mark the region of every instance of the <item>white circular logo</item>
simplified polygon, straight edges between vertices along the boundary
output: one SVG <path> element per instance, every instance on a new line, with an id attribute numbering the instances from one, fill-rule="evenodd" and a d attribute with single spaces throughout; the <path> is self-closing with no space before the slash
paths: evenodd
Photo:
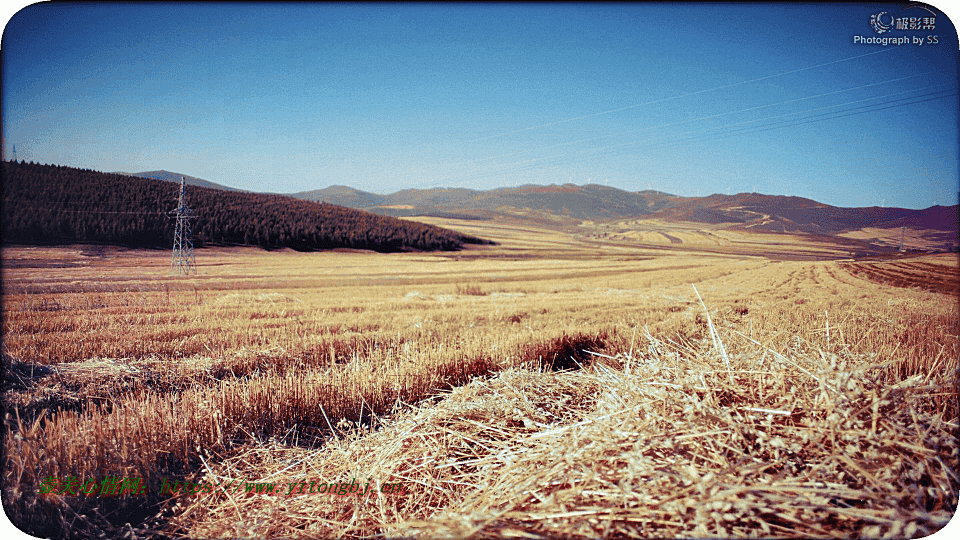
<path id="1" fill-rule="evenodd" d="M 884 11 L 871 16 L 870 24 L 877 34 L 882 34 L 890 30 L 894 27 L 894 17 L 890 14 Z"/>

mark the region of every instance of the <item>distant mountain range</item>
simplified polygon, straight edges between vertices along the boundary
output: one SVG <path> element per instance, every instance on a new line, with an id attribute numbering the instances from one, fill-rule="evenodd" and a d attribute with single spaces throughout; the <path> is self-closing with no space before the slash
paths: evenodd
<path id="1" fill-rule="evenodd" d="M 489 218 L 509 210 L 530 210 L 582 220 L 606 220 L 637 217 L 727 225 L 731 227 L 761 231 L 830 234 L 870 227 L 885 228 L 904 226 L 949 231 L 958 230 L 958 206 L 935 206 L 921 210 L 876 207 L 846 208 L 832 206 L 801 197 L 742 193 L 735 195 L 712 195 L 705 197 L 683 197 L 652 190 L 630 192 L 606 186 L 565 184 L 545 186 L 531 185 L 482 191 L 458 189 L 403 190 L 390 195 L 378 195 L 343 186 L 332 186 L 324 189 L 291 194 L 297 198 L 326 202 L 393 216 L 433 216 Z"/>
<path id="2" fill-rule="evenodd" d="M 345 186 L 332 186 L 324 189 L 291 194 L 290 196 L 315 201 L 324 201 L 392 216 L 410 216 L 423 215 L 447 217 L 490 217 L 494 214 L 512 209 L 540 211 L 559 216 L 590 220 L 603 220 L 650 214 L 667 206 L 676 196 L 656 191 L 629 192 L 605 186 L 564 184 L 547 186 L 529 185 L 481 191 L 462 188 L 414 189 L 404 190 L 388 195 L 376 195 Z"/>
<path id="3" fill-rule="evenodd" d="M 730 228 L 760 231 L 832 234 L 866 228 L 889 228 L 905 226 L 951 232 L 959 230 L 958 206 L 935 206 L 920 210 L 879 207 L 843 208 L 800 197 L 742 193 L 734 195 L 716 194 L 704 197 L 684 197 L 653 190 L 632 192 L 601 185 L 530 185 L 484 190 L 460 188 L 410 189 L 387 195 L 374 194 L 346 186 L 335 185 L 322 189 L 294 193 L 287 196 L 310 201 L 324 202 L 393 217 L 431 216 L 467 219 L 496 219 L 503 216 L 522 217 L 526 219 L 579 220 L 602 221 L 635 217 L 725 225 Z M 135 173 L 137 176 L 178 182 L 183 175 L 188 184 L 237 191 L 205 180 L 166 171 Z"/>

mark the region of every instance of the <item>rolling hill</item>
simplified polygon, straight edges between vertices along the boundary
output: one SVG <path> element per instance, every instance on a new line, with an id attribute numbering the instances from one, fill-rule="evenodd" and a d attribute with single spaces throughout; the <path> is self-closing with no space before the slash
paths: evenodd
<path id="1" fill-rule="evenodd" d="M 874 228 L 912 227 L 949 232 L 958 230 L 958 206 L 936 206 L 921 210 L 876 207 L 842 208 L 799 197 L 743 193 L 732 195 L 715 194 L 705 197 L 683 197 L 652 190 L 631 192 L 605 186 L 564 184 L 545 186 L 531 185 L 482 191 L 458 189 L 403 190 L 390 195 L 376 195 L 351 188 L 335 187 L 291 195 L 310 200 L 320 200 L 388 215 L 456 217 L 490 217 L 498 214 L 529 210 L 560 217 L 598 221 L 637 217 L 718 225 L 759 231 L 822 234 L 835 234 L 869 227 Z"/>
<path id="2" fill-rule="evenodd" d="M 166 181 L 51 165 L 3 162 L 3 204 L 2 227 L 4 244 L 48 245 L 82 243 L 99 243 L 148 248 L 170 248 L 174 233 L 174 221 L 168 212 L 176 206 L 178 186 Z M 470 243 L 481 244 L 487 241 L 434 226 L 370 213 L 331 204 L 313 202 L 282 196 L 194 187 L 189 190 L 189 205 L 194 211 L 193 229 L 195 245 L 250 245 L 269 249 L 290 248 L 301 251 L 341 248 L 364 249 L 385 252 L 410 251 L 457 250 Z"/>
<path id="3" fill-rule="evenodd" d="M 708 223 L 731 223 L 734 228 L 751 229 L 759 231 L 825 234 L 833 234 L 866 228 L 891 228 L 904 226 L 945 231 L 956 231 L 958 227 L 958 209 L 956 205 L 948 207 L 936 206 L 920 210 L 879 207 L 846 208 L 836 207 L 801 197 L 764 195 L 753 193 L 743 193 L 735 195 L 713 195 L 703 198 L 683 200 L 659 212 L 656 216 L 669 221 L 686 221 Z"/>
<path id="4" fill-rule="evenodd" d="M 321 200 L 387 215 L 459 217 L 487 216 L 508 209 L 532 210 L 579 219 L 611 219 L 649 214 L 666 206 L 677 197 L 656 191 L 630 192 L 605 186 L 564 184 L 547 186 L 529 185 L 481 191 L 462 188 L 442 189 L 412 189 L 399 191 L 390 195 L 376 195 L 353 189 L 339 187 L 291 194 L 291 196 L 316 201 Z"/>
<path id="5" fill-rule="evenodd" d="M 352 208 L 363 209 L 373 208 L 384 203 L 387 199 L 382 196 L 362 191 L 346 186 L 337 186 L 335 185 L 322 189 L 292 194 L 291 196 L 296 198 L 320 202 L 324 201 Z"/>
<path id="6" fill-rule="evenodd" d="M 110 174 L 115 174 L 168 181 L 179 183 L 182 176 L 187 185 L 227 191 L 244 191 L 187 175 L 171 172 L 164 170 L 153 171 L 134 173 L 116 172 Z"/>

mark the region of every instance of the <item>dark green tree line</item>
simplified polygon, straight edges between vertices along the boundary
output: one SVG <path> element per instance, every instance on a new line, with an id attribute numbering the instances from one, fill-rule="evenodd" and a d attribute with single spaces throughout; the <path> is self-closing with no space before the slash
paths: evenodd
<path id="1" fill-rule="evenodd" d="M 39 244 L 102 243 L 147 248 L 168 248 L 172 243 L 175 223 L 170 213 L 176 206 L 179 187 L 176 183 L 68 167 L 19 162 L 3 162 L 3 193 L 2 232 L 4 244 Z M 195 211 L 192 226 L 195 246 L 214 245 L 252 245 L 267 249 L 291 248 L 302 251 L 342 248 L 368 249 L 383 252 L 411 250 L 458 250 L 466 243 L 488 243 L 483 240 L 433 226 L 379 215 L 329 204 L 302 200 L 284 196 L 225 191 L 196 187 L 188 187 L 188 205 Z"/>

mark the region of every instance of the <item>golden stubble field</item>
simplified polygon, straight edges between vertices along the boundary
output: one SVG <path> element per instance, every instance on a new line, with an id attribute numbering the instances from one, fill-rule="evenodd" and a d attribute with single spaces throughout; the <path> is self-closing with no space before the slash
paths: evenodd
<path id="1" fill-rule="evenodd" d="M 8 516 L 23 529 L 42 536 L 300 537 L 635 536 L 920 537 L 940 529 L 956 511 L 958 489 L 958 324 L 956 255 L 931 255 L 888 261 L 782 260 L 838 256 L 845 248 L 780 235 L 774 260 L 756 255 L 758 238 L 740 254 L 736 238 L 697 252 L 697 240 L 718 234 L 669 231 L 671 250 L 631 243 L 628 233 L 606 242 L 588 229 L 559 232 L 522 224 L 426 219 L 501 243 L 454 253 L 267 252 L 243 247 L 198 250 L 199 275 L 170 276 L 169 253 L 86 246 L 3 250 L 3 334 L 5 417 L 3 499 Z M 51 480 L 108 478 L 142 478 L 145 494 L 113 497 L 39 493 Z M 296 482 L 348 482 L 355 478 L 375 488 L 361 496 L 318 495 L 288 487 Z M 213 486 L 203 493 L 160 496 L 164 480 Z M 276 493 L 225 489 L 240 482 L 276 484 Z M 402 497 L 382 487 L 402 483 Z"/>

